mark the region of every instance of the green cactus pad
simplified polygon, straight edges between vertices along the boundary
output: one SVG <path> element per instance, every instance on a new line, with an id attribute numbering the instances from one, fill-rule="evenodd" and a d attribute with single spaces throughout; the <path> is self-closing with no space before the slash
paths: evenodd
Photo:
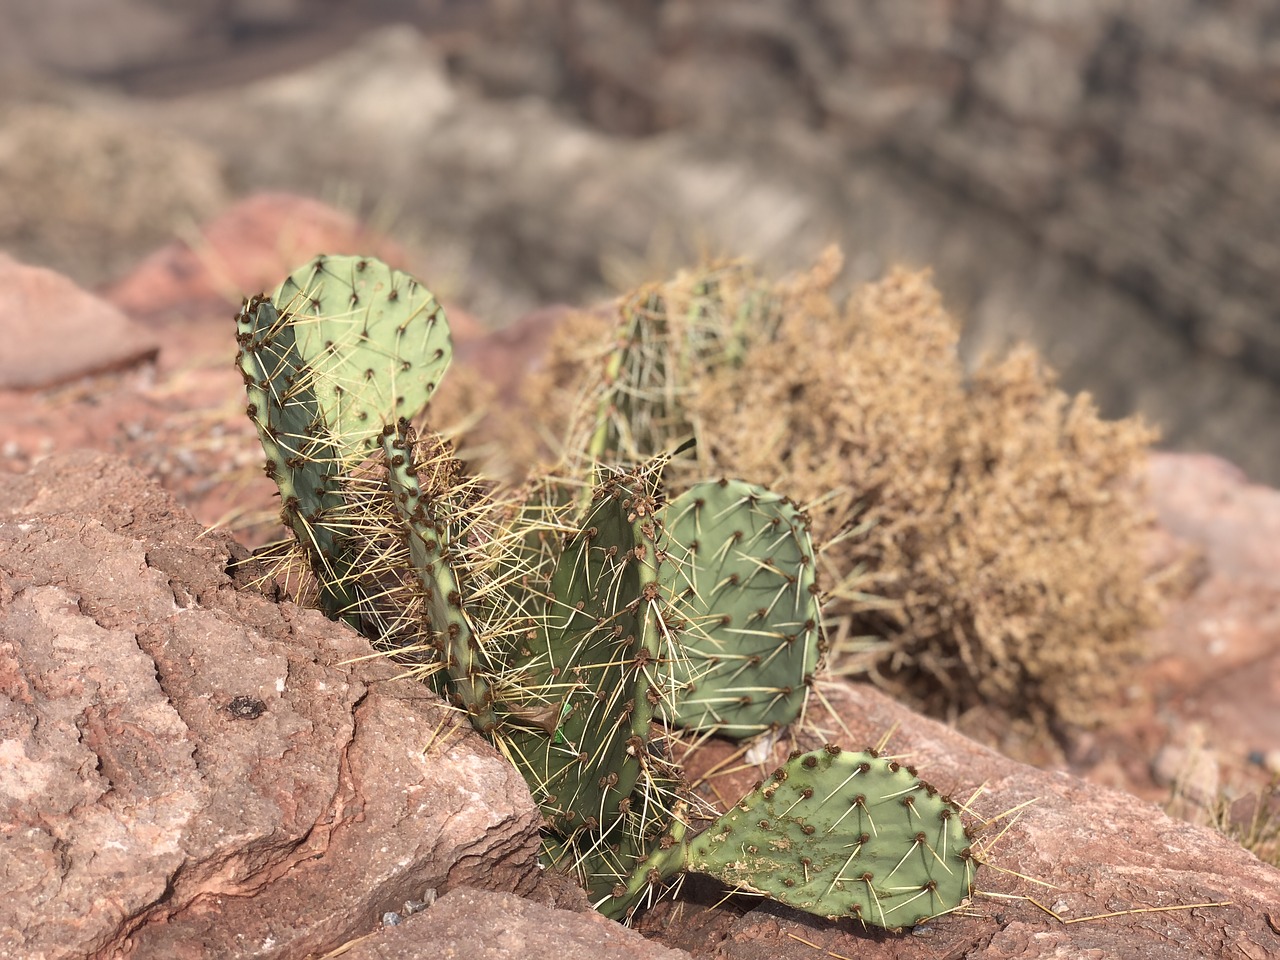
<path id="1" fill-rule="evenodd" d="M 595 488 L 594 502 L 580 530 L 566 542 L 551 580 L 544 627 L 522 652 L 505 688 L 512 692 L 504 705 L 513 724 L 502 732 L 503 748 L 525 774 L 549 827 L 565 838 L 584 828 L 593 834 L 607 831 L 629 810 L 634 787 L 645 776 L 651 719 L 661 688 L 656 675 L 664 601 L 657 591 L 659 531 L 654 521 L 657 471 L 643 471 L 609 478 Z"/>
<path id="2" fill-rule="evenodd" d="M 319 582 L 321 606 L 330 617 L 342 616 L 359 629 L 361 619 L 355 611 L 356 597 L 350 580 L 351 558 L 342 536 L 345 501 L 340 488 L 341 458 L 330 431 L 326 428 L 315 392 L 301 374 L 301 364 L 295 341 L 295 327 L 263 296 L 247 300 L 236 318 L 239 349 L 236 360 L 248 394 L 247 413 L 254 424 L 267 457 L 266 470 L 281 492 L 282 522 L 290 528 L 307 555 Z"/>
<path id="3" fill-rule="evenodd" d="M 853 917 L 886 928 L 908 927 L 956 908 L 971 894 L 975 865 L 958 806 L 916 777 L 909 768 L 869 752 L 843 752 L 834 746 L 794 757 L 687 846 L 685 869 L 712 875 L 742 890 L 760 893 L 807 912 L 832 918 Z"/>
<path id="4" fill-rule="evenodd" d="M 411 278 L 370 257 L 319 257 L 287 278 L 270 301 L 262 295 L 247 301 L 237 317 L 238 365 L 245 382 L 250 414 L 267 455 L 267 471 L 281 491 L 283 522 L 293 530 L 317 579 L 321 606 L 329 616 L 341 617 L 366 633 L 354 560 L 362 545 L 348 542 L 356 510 L 342 487 L 358 460 L 373 451 L 382 427 L 423 408 L 449 361 L 452 351 L 445 317 L 432 295 Z"/>
<path id="5" fill-rule="evenodd" d="M 433 295 L 413 278 L 373 258 L 350 256 L 321 256 L 296 271 L 274 292 L 273 305 L 293 330 L 299 362 L 314 391 L 320 414 L 333 435 L 343 457 L 374 449 L 381 429 L 402 417 L 412 417 L 426 405 L 449 364 L 452 354 L 451 338 L 444 312 Z"/>
<path id="6" fill-rule="evenodd" d="M 698 483 L 666 506 L 661 514 L 669 537 L 667 548 L 671 563 L 664 567 L 672 594 L 681 598 L 676 606 L 687 623 L 680 635 L 685 654 L 674 665 L 674 678 L 680 689 L 672 722 L 697 730 L 711 729 L 739 739 L 787 724 L 799 715 L 820 656 L 820 607 L 807 517 L 785 498 L 740 480 Z"/>
<path id="7" fill-rule="evenodd" d="M 467 588 L 464 584 L 463 551 L 454 541 L 458 532 L 467 528 L 470 512 L 465 487 L 448 474 L 452 462 L 446 452 L 427 468 L 442 475 L 437 482 L 423 483 L 416 458 L 416 435 L 407 420 L 401 419 L 396 425 L 385 427 L 381 437 L 392 501 L 406 531 L 410 565 L 420 584 L 428 636 L 436 649 L 458 706 L 466 710 L 473 724 L 481 733 L 493 733 L 498 722 L 493 710 L 493 696 L 483 671 L 480 647 L 471 616 L 465 610 Z"/>

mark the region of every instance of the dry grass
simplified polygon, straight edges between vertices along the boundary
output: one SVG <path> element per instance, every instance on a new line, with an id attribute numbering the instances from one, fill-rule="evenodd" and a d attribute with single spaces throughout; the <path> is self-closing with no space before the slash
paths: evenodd
<path id="1" fill-rule="evenodd" d="M 831 251 L 810 273 L 772 286 L 769 315 L 756 318 L 740 356 L 707 356 L 673 392 L 685 409 L 676 420 L 698 438 L 697 461 L 677 470 L 676 484 L 704 476 L 733 475 L 769 486 L 808 506 L 822 551 L 836 669 L 873 680 L 934 713 L 951 717 L 979 704 L 1046 725 L 1095 723 L 1141 650 L 1140 631 L 1155 620 L 1159 600 L 1144 557 L 1150 522 L 1139 477 L 1153 431 L 1137 420 L 1103 421 L 1087 396 L 1070 397 L 1057 388 L 1033 351 L 1024 347 L 966 377 L 956 351 L 959 329 L 926 275 L 898 270 L 839 304 L 829 293 L 841 263 Z M 601 369 L 619 335 L 605 328 L 600 338 L 584 344 L 586 320 L 555 346 L 536 406 L 564 429 L 567 408 L 593 415 Z M 717 265 L 637 292 L 619 303 L 687 304 L 701 295 Z M 716 285 L 716 308 L 733 318 L 760 301 L 761 281 Z"/>

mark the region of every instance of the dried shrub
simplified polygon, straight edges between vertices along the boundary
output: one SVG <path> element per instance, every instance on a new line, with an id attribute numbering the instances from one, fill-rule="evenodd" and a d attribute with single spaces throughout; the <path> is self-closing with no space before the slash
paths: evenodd
<path id="1" fill-rule="evenodd" d="M 871 678 L 934 713 L 953 716 L 979 704 L 1045 724 L 1097 722 L 1099 703 L 1114 693 L 1140 649 L 1140 630 L 1155 621 L 1158 597 L 1144 558 L 1150 522 L 1138 480 L 1153 432 L 1138 420 L 1102 421 L 1087 396 L 1070 397 L 1057 388 L 1033 351 L 1023 347 L 967 379 L 957 355 L 958 328 L 926 275 L 898 270 L 839 304 L 829 293 L 840 263 L 831 253 L 810 273 L 776 285 L 770 302 L 777 315 L 761 318 L 740 357 L 710 359 L 682 385 L 686 417 L 698 439 L 698 462 L 683 465 L 675 480 L 727 473 L 770 486 L 808 505 L 822 552 L 836 669 Z M 552 352 L 551 375 L 579 401 L 590 396 L 612 339 L 608 335 L 593 348 L 563 338 Z M 682 304 L 706 285 L 704 271 L 683 274 L 659 288 L 663 303 Z M 719 308 L 734 316 L 744 307 L 732 298 L 759 285 L 741 282 L 724 289 Z"/>

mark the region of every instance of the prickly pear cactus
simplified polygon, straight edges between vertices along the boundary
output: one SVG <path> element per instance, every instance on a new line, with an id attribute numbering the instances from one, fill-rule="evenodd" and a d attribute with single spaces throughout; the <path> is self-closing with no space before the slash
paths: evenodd
<path id="1" fill-rule="evenodd" d="M 764 896 L 829 919 L 855 918 L 866 924 L 889 928 L 909 927 L 957 908 L 971 895 L 976 865 L 958 805 L 918 778 L 913 770 L 870 751 L 850 752 L 829 746 L 807 754 L 794 753 L 785 765 L 697 836 L 683 840 L 682 824 L 674 830 L 674 841 L 657 847 L 618 890 L 613 904 L 600 909 L 624 911 L 652 888 L 685 871 L 708 874 L 739 890 Z"/>
<path id="2" fill-rule="evenodd" d="M 321 417 L 333 433 L 342 456 L 372 451 L 382 428 L 419 412 L 427 404 L 451 361 L 451 337 L 443 309 L 430 292 L 411 277 L 373 258 L 350 256 L 319 257 L 290 275 L 275 292 L 272 303 L 293 328 L 304 379 L 314 390 Z"/>
<path id="3" fill-rule="evenodd" d="M 315 391 L 306 380 L 305 368 L 296 346 L 294 325 L 264 296 L 247 300 L 237 317 L 237 338 L 240 345 L 237 361 L 248 395 L 247 413 L 254 424 L 267 457 L 264 469 L 280 491 L 282 522 L 289 527 L 306 553 L 318 581 L 320 605 L 329 616 L 342 616 L 359 629 L 360 623 L 349 555 L 341 539 L 346 501 L 341 493 L 342 459 L 333 435 L 324 422 Z"/>
<path id="4" fill-rule="evenodd" d="M 790 723 L 799 715 L 821 655 L 820 606 L 807 517 L 785 498 L 746 482 L 725 480 L 697 484 L 667 504 L 661 515 L 669 538 L 667 574 L 686 625 L 680 635 L 683 656 L 672 667 L 678 689 L 672 721 L 681 726 L 742 738 Z"/>
<path id="5" fill-rule="evenodd" d="M 306 552 L 319 585 L 320 603 L 326 613 L 366 629 L 352 553 L 361 547 L 348 541 L 353 518 L 343 487 L 346 477 L 376 444 L 383 426 L 424 407 L 452 355 L 445 317 L 432 295 L 410 278 L 371 258 L 319 257 L 287 278 L 271 299 L 260 296 L 247 300 L 237 316 L 238 364 L 248 393 L 248 411 L 267 455 L 266 471 L 280 489 L 283 520 Z"/>
<path id="6" fill-rule="evenodd" d="M 616 469 L 591 460 L 591 482 L 580 485 L 548 479 L 518 503 L 498 504 L 484 481 L 468 477 L 441 438 L 416 434 L 405 418 L 426 403 L 450 359 L 449 331 L 435 299 L 413 280 L 363 257 L 320 257 L 288 278 L 274 296 L 248 300 L 237 318 L 238 357 L 254 422 L 282 497 L 282 516 L 308 556 L 326 613 L 346 618 L 381 649 L 412 649 L 425 659 L 422 670 L 522 772 L 543 814 L 545 860 L 578 876 L 601 912 L 625 919 L 684 872 L 701 872 L 817 914 L 898 928 L 955 908 L 970 892 L 974 865 L 956 806 L 890 759 L 833 748 L 794 758 L 697 837 L 687 838 L 689 821 L 708 818 L 670 759 L 668 724 L 741 737 L 788 724 L 799 714 L 820 654 L 819 602 L 806 519 L 788 500 L 738 480 L 699 484 L 664 504 L 661 453 L 683 426 L 680 400 L 667 389 L 707 357 L 731 347 L 747 319 L 716 315 L 714 289 L 699 287 L 687 335 L 670 333 L 671 316 L 638 315 L 599 403 L 594 439 L 628 463 Z"/>

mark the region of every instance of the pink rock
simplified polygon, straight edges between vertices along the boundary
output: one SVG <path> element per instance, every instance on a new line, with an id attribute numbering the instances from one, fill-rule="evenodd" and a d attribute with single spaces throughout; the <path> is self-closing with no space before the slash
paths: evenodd
<path id="1" fill-rule="evenodd" d="M 369 254 L 402 266 L 406 255 L 396 244 L 359 223 L 355 218 L 315 200 L 283 193 L 263 193 L 243 200 L 204 227 L 194 244 L 177 241 L 147 256 L 134 270 L 107 289 L 104 296 L 131 316 L 145 318 L 176 315 L 186 316 L 238 306 L 245 296 L 274 290 L 284 277 L 315 254 Z"/>
<path id="2" fill-rule="evenodd" d="M 533 902 L 505 893 L 460 889 L 447 894 L 423 913 L 416 914 L 352 947 L 345 960 L 433 960 L 450 957 L 473 957 L 493 960 L 689 960 L 687 952 L 664 947 L 592 911 L 572 912 Z"/>
<path id="3" fill-rule="evenodd" d="M 319 954 L 377 928 L 382 914 L 426 892 L 464 885 L 523 892 L 538 890 L 538 813 L 519 774 L 420 683 L 394 679 L 399 669 L 383 661 L 365 662 L 369 645 L 347 628 L 306 610 L 236 589 L 225 571 L 235 544 L 217 533 L 207 535 L 168 495 L 117 459 L 84 454 L 46 459 L 25 475 L 0 477 L 0 956 L 55 958 L 128 955 L 135 958 L 298 957 Z"/>
<path id="4" fill-rule="evenodd" d="M 1229 766 L 1241 766 L 1249 754 L 1280 750 L 1280 491 L 1250 483 L 1238 468 L 1212 455 L 1158 454 L 1151 457 L 1149 490 L 1161 526 L 1200 553 L 1199 579 L 1188 596 L 1171 606 L 1165 623 L 1150 636 L 1153 658 L 1145 683 L 1162 706 L 1184 723 L 1198 723 L 1208 731 L 1209 747 L 1218 750 Z"/>
<path id="5" fill-rule="evenodd" d="M 159 348 L 156 340 L 109 303 L 77 287 L 71 280 L 48 269 L 25 265 L 0 252 L 0 336 L 4 345 L 0 352 L 0 389 L 32 389 L 58 385 L 85 375 L 121 369 L 156 357 Z"/>

